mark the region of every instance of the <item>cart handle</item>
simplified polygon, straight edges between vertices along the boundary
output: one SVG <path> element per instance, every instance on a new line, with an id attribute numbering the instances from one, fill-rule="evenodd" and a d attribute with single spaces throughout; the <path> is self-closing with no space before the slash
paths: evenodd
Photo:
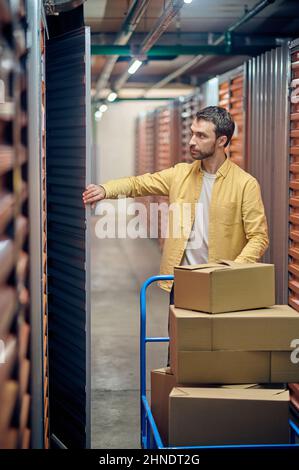
<path id="1" fill-rule="evenodd" d="M 174 280 L 174 275 L 157 275 L 148 278 L 143 284 L 140 291 L 140 387 L 141 395 L 146 396 L 146 343 L 151 342 L 169 342 L 169 337 L 146 337 L 146 290 L 148 286 L 154 282 L 161 280 Z"/>
<path id="2" fill-rule="evenodd" d="M 141 428 L 141 445 L 143 448 L 143 434 L 146 428 L 146 413 L 150 424 L 158 444 L 158 448 L 163 448 L 162 441 L 152 416 L 151 411 L 147 403 L 146 394 L 146 343 L 151 342 L 169 342 L 169 337 L 146 337 L 146 290 L 148 286 L 154 282 L 161 280 L 174 280 L 174 275 L 157 275 L 149 278 L 142 285 L 140 292 L 140 406 Z"/>

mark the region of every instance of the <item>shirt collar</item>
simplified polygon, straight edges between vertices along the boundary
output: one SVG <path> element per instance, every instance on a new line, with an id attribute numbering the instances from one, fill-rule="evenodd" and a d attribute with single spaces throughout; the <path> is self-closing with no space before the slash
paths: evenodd
<path id="1" fill-rule="evenodd" d="M 222 175 L 220 176 L 226 177 L 231 165 L 231 163 L 228 157 L 226 155 L 226 159 L 218 169 L 216 173 L 216 176 Z M 202 162 L 200 159 L 198 162 L 198 168 L 201 173 L 203 173 L 202 166 Z"/>

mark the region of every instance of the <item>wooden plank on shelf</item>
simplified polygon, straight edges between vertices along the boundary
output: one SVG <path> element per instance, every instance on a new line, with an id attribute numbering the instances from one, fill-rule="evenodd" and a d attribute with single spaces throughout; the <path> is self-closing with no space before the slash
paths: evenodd
<path id="1" fill-rule="evenodd" d="M 0 411 L 1 409 L 0 418 L 0 436 L 3 436 L 7 431 L 9 427 L 16 404 L 18 393 L 18 386 L 17 382 L 13 380 L 10 380 L 5 383 L 4 387 L 2 387 L 0 395 Z"/>
<path id="2" fill-rule="evenodd" d="M 15 113 L 15 104 L 14 102 L 7 99 L 4 103 L 0 103 L 0 120 L 7 123 L 13 121 Z"/>
<path id="3" fill-rule="evenodd" d="M 26 279 L 27 277 L 29 266 L 29 254 L 24 251 L 20 251 L 16 266 L 16 270 L 18 278 L 21 283 L 25 284 Z"/>
<path id="4" fill-rule="evenodd" d="M 21 436 L 21 448 L 24 449 L 28 449 L 30 448 L 31 430 L 29 428 L 25 428 Z"/>
<path id="5" fill-rule="evenodd" d="M 15 317 L 17 301 L 17 296 L 15 287 L 5 285 L 0 287 L 0 338 L 6 337 L 13 321 Z"/>
<path id="6" fill-rule="evenodd" d="M 0 236 L 0 264 L 1 268 L 0 275 L 0 285 L 4 283 L 7 279 L 11 272 L 14 265 L 15 259 L 14 246 L 14 242 L 10 239 L 6 237 L 2 236 L 1 238 Z"/>
<path id="7" fill-rule="evenodd" d="M 14 150 L 12 146 L 6 145 L 0 145 L 0 157 L 1 155 L 0 162 L 0 176 L 3 175 L 9 171 L 12 170 L 13 166 L 13 154 Z"/>
<path id="8" fill-rule="evenodd" d="M 16 220 L 16 237 L 18 245 L 21 247 L 24 245 L 25 240 L 28 233 L 28 220 L 26 216 L 19 214 Z"/>
<path id="9" fill-rule="evenodd" d="M 20 328 L 19 347 L 19 359 L 21 360 L 27 357 L 29 345 L 30 329 L 30 325 L 26 322 L 24 321 L 21 326 Z"/>
<path id="10" fill-rule="evenodd" d="M 30 395 L 28 393 L 23 396 L 21 401 L 20 418 L 20 423 L 19 427 L 22 433 L 27 426 L 28 426 L 29 420 L 29 416 L 31 399 Z"/>
<path id="11" fill-rule="evenodd" d="M 10 334 L 8 337 L 4 337 L 2 341 L 4 345 L 4 363 L 1 364 L 0 371 L 0 389 L 4 386 L 6 381 L 10 376 L 12 372 L 16 362 L 17 356 L 17 340 L 14 335 Z"/>
<path id="12" fill-rule="evenodd" d="M 29 380 L 30 366 L 30 362 L 28 359 L 24 359 L 21 361 L 20 368 L 20 395 L 23 396 L 28 390 Z"/>
<path id="13" fill-rule="evenodd" d="M 14 195 L 10 193 L 7 193 L 2 191 L 0 194 L 0 234 L 2 234 L 5 230 L 7 226 L 12 219 L 13 215 L 13 211 L 15 199 Z"/>
<path id="14" fill-rule="evenodd" d="M 3 436 L 3 438 L 0 442 L 0 448 L 9 450 L 12 449 L 17 449 L 18 447 L 18 438 L 19 436 L 18 429 L 14 428 L 9 428 Z"/>

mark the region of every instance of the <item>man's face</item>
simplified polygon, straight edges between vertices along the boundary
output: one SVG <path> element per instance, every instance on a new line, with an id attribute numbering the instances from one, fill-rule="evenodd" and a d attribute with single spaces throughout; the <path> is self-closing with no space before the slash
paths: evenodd
<path id="1" fill-rule="evenodd" d="M 191 138 L 189 144 L 191 157 L 195 160 L 202 160 L 210 157 L 215 154 L 217 141 L 215 131 L 215 127 L 213 123 L 208 121 L 195 119 L 191 126 Z"/>

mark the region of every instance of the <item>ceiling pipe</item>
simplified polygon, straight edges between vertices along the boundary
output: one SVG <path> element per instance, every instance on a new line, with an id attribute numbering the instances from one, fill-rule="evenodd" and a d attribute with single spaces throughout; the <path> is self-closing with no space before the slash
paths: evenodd
<path id="1" fill-rule="evenodd" d="M 160 46 L 153 46 L 147 54 L 148 58 L 154 57 L 154 61 L 161 57 L 167 57 L 174 58 L 180 55 L 189 55 L 193 56 L 198 54 L 211 55 L 251 55 L 257 51 L 257 53 L 262 52 L 267 48 L 269 48 L 277 46 L 277 41 L 272 41 L 271 44 L 268 40 L 268 43 L 253 45 L 249 45 L 243 44 L 235 46 L 219 45 L 188 45 L 184 46 L 180 45 Z M 91 53 L 99 55 L 112 55 L 116 54 L 120 57 L 126 57 L 132 54 L 132 49 L 128 46 L 103 45 L 103 46 L 98 45 L 96 46 L 91 46 Z"/>
<path id="2" fill-rule="evenodd" d="M 243 16 L 232 25 L 228 29 L 228 30 L 213 42 L 213 45 L 219 45 L 226 41 L 230 44 L 231 35 L 235 30 L 255 16 L 266 7 L 275 2 L 275 0 L 262 0 L 251 9 L 246 12 Z M 184 65 L 175 71 L 168 75 L 163 79 L 151 87 L 145 92 L 144 97 L 149 92 L 154 89 L 162 88 L 164 86 L 181 75 L 194 66 L 199 64 L 203 64 L 210 60 L 210 57 L 204 56 L 200 54 L 195 57 L 189 61 Z"/>
<path id="3" fill-rule="evenodd" d="M 156 22 L 153 28 L 145 38 L 138 50 L 138 54 L 137 57 L 144 56 L 151 48 L 165 31 L 184 5 L 184 0 L 170 0 L 170 1 L 164 12 L 160 18 Z M 117 91 L 123 87 L 127 80 L 129 76 L 128 71 L 125 71 L 116 82 L 114 88 Z M 132 64 L 133 60 L 129 65 L 129 69 Z"/>
<path id="4" fill-rule="evenodd" d="M 122 25 L 121 29 L 116 38 L 114 44 L 117 45 L 126 45 L 140 21 L 143 15 L 149 4 L 150 0 L 134 0 L 131 5 L 128 11 L 125 19 Z M 102 72 L 96 84 L 96 92 L 95 97 L 97 97 L 102 89 L 106 88 L 107 84 L 109 80 L 115 64 L 117 62 L 119 55 L 115 54 L 109 58 L 106 62 Z"/>

